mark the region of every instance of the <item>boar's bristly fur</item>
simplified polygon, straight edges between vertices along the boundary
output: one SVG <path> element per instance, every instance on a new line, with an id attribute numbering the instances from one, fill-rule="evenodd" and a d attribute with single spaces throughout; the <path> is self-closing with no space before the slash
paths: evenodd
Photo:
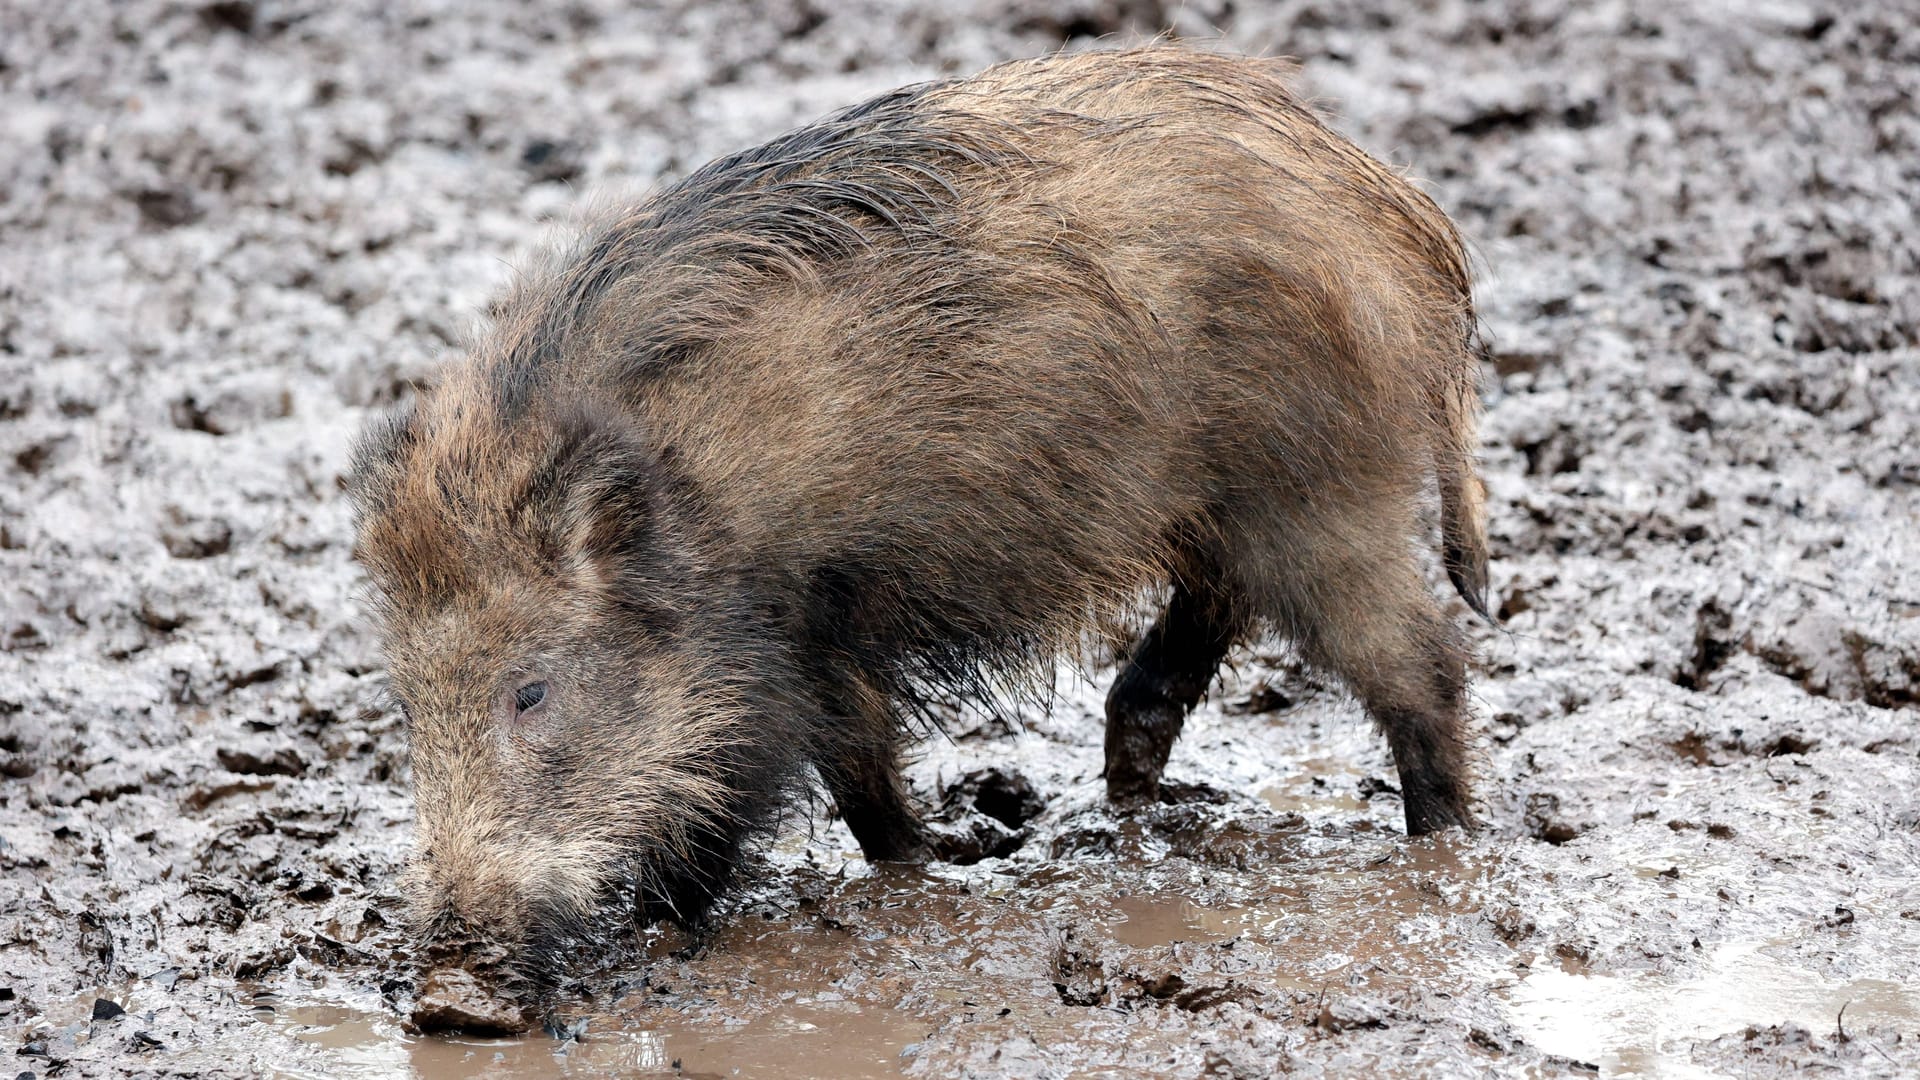
<path id="1" fill-rule="evenodd" d="M 727 885 L 746 848 L 816 775 L 871 859 L 922 859 L 929 845 L 902 789 L 897 759 L 918 715 L 937 699 L 981 699 L 1035 676 L 1160 589 L 1167 607 L 1136 644 L 1108 699 L 1107 784 L 1117 802 L 1155 798 L 1169 748 L 1231 648 L 1274 632 L 1352 688 L 1390 741 L 1412 833 L 1472 823 L 1462 710 L 1465 646 L 1420 571 L 1422 497 L 1438 487 L 1443 565 L 1463 598 L 1485 614 L 1486 552 L 1474 458 L 1478 363 L 1468 267 L 1458 234 L 1428 197 L 1323 125 L 1287 92 L 1278 63 L 1157 47 L 1005 64 L 975 77 L 902 89 L 721 161 L 600 222 L 506 297 L 492 330 L 405 411 L 368 432 L 354 461 L 359 552 L 377 592 L 394 694 L 407 710 L 419 824 L 410 891 L 425 927 L 523 946 L 530 967 L 551 970 L 607 923 L 666 914 L 694 920 Z"/>

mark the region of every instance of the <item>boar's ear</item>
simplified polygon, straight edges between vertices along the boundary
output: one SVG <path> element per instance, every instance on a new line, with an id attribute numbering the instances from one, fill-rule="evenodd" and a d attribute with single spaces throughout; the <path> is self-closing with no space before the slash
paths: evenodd
<path id="1" fill-rule="evenodd" d="M 420 440 L 415 406 L 410 403 L 389 414 L 371 421 L 354 440 L 345 489 L 354 511 L 357 524 L 363 524 L 389 506 L 393 499 L 393 490 L 402 473 L 404 462 Z"/>
<path id="2" fill-rule="evenodd" d="M 554 553 L 577 569 L 605 579 L 621 565 L 629 565 L 649 538 L 654 516 L 654 457 L 623 419 L 602 414 L 578 413 L 558 425 L 554 459 L 548 475 L 553 489 L 545 493 L 552 513 L 552 538 L 558 550 Z"/>

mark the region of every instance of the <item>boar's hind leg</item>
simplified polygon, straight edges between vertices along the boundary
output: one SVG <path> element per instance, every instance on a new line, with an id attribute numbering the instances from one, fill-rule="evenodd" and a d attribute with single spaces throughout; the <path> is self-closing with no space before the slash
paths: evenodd
<path id="1" fill-rule="evenodd" d="M 1236 624 L 1228 611 L 1229 604 L 1210 583 L 1210 575 L 1192 575 L 1199 584 L 1176 580 L 1169 606 L 1136 646 L 1106 698 L 1105 771 L 1109 800 L 1122 803 L 1151 802 L 1158 798 L 1161 773 L 1189 711 L 1200 701 L 1236 636 Z"/>
<path id="2" fill-rule="evenodd" d="M 1471 826 L 1468 761 L 1463 719 L 1465 649 L 1458 629 L 1444 615 L 1419 571 L 1408 541 L 1412 529 L 1396 520 L 1353 520 L 1290 543 L 1282 622 L 1314 664 L 1338 674 L 1355 692 L 1388 739 L 1401 782 L 1408 833 L 1416 836 L 1450 826 Z"/>

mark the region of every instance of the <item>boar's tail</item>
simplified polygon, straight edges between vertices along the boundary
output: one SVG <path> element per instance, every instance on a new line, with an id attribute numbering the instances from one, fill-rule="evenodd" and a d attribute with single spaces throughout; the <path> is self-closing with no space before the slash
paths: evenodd
<path id="1" fill-rule="evenodd" d="M 1480 348 L 1468 349 L 1467 369 L 1444 393 L 1445 437 L 1436 455 L 1435 467 L 1440 491 L 1443 558 L 1447 574 L 1459 594 L 1477 614 L 1491 623 L 1496 621 L 1487 608 L 1488 564 L 1484 487 L 1476 468 L 1478 397 L 1476 386 Z"/>

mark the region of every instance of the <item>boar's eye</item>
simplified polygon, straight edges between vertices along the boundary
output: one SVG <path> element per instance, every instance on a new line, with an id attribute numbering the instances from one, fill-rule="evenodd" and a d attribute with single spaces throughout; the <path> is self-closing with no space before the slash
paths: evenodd
<path id="1" fill-rule="evenodd" d="M 515 696 L 515 704 L 517 712 L 523 713 L 538 706 L 547 698 L 547 684 L 542 681 L 526 684 L 517 690 Z"/>

